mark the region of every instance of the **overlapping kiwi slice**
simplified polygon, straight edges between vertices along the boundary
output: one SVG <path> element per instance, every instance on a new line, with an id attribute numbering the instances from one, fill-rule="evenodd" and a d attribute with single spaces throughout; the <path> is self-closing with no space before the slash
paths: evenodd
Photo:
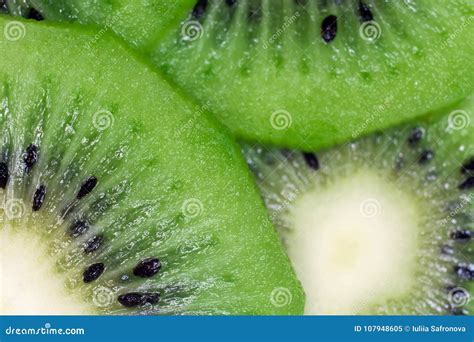
<path id="1" fill-rule="evenodd" d="M 256 176 L 264 198 L 306 293 L 305 313 L 313 314 L 473 314 L 474 251 L 472 242 L 474 215 L 474 100 L 472 96 L 448 109 L 434 111 L 472 93 L 474 72 L 472 63 L 473 5 L 469 1 L 453 0 L 436 3 L 421 0 L 405 1 L 244 1 L 200 1 L 176 7 L 170 2 L 168 11 L 177 16 L 158 28 L 153 26 L 153 12 L 143 11 L 143 5 L 153 6 L 153 1 L 132 3 L 116 0 L 106 2 L 33 0 L 34 8 L 47 18 L 95 23 L 114 30 L 165 71 L 169 77 L 214 113 L 240 137 L 305 150 L 300 152 L 250 145 L 244 147 L 248 162 Z M 149 256 L 136 261 L 123 276 L 126 281 L 136 273 L 161 271 L 162 259 Z M 428 113 L 425 119 L 326 150 L 320 148 L 368 133 Z M 148 307 L 157 298 L 152 291 L 135 291 L 120 300 Z M 278 307 L 294 298 L 290 287 L 280 286 L 271 290 L 271 303 Z M 89 265 L 83 274 L 83 281 L 104 271 L 100 263 Z M 82 230 L 83 219 L 69 222 L 73 232 Z M 44 196 L 40 186 L 32 196 L 34 206 Z M 76 196 L 94 180 L 89 177 L 79 184 Z M 84 250 L 95 249 L 95 235 L 83 245 Z M 66 212 L 77 213 L 76 200 L 66 206 Z M 150 24 L 146 30 L 140 28 L 140 19 Z"/>
<path id="2" fill-rule="evenodd" d="M 78 21 L 88 24 L 98 24 L 107 30 L 113 30 L 121 33 L 122 37 L 134 46 L 143 51 L 156 47 L 158 41 L 167 33 L 170 28 L 178 26 L 193 5 L 195 0 L 169 0 L 163 1 L 149 0 L 127 1 L 122 0 L 102 1 L 81 1 L 59 0 L 40 2 L 28 0 L 1 0 L 11 13 L 32 17 L 30 13 L 46 15 L 48 20 L 61 20 Z"/>
<path id="3" fill-rule="evenodd" d="M 278 229 L 306 293 L 306 314 L 473 314 L 474 262 L 474 95 L 450 109 L 432 114 L 423 121 L 415 122 L 317 153 L 311 151 L 299 152 L 248 145 L 244 148 L 250 166 L 255 174 L 271 216 Z"/>
<path id="4" fill-rule="evenodd" d="M 72 25 L 66 26 L 20 20 L 16 18 L 0 17 L 0 55 L 3 63 L 0 72 L 0 194 L 2 209 L 0 235 L 0 308 L 2 314 L 67 314 L 90 313 L 126 314 L 286 314 L 303 312 L 303 293 L 268 218 L 239 150 L 221 127 L 208 118 L 204 110 L 188 102 L 116 40 L 102 31 L 100 41 L 96 40 L 97 32 Z"/>
<path id="5" fill-rule="evenodd" d="M 455 0 L 436 2 L 424 0 L 399 1 L 373 0 L 199 0 L 192 6 L 187 2 L 177 10 L 174 2 L 169 3 L 170 13 L 180 15 L 188 4 L 188 16 L 183 15 L 182 22 L 166 33 L 150 23 L 161 20 L 158 11 L 152 11 L 161 1 L 132 1 L 116 0 L 104 2 L 88 0 L 31 0 L 36 8 L 48 18 L 94 23 L 111 28 L 146 55 L 190 95 L 205 105 L 240 138 L 300 149 L 314 149 L 355 138 L 367 133 L 399 123 L 451 104 L 468 95 L 474 87 L 474 65 L 470 62 L 474 51 L 471 41 L 474 34 L 474 7 L 471 1 Z M 135 38 L 140 32 L 142 39 Z"/>

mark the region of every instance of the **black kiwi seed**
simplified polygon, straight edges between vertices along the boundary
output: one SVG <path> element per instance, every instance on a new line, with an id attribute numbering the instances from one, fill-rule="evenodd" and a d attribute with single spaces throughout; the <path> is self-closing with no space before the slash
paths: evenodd
<path id="1" fill-rule="evenodd" d="M 38 211 L 41 207 L 44 201 L 46 193 L 46 188 L 44 185 L 40 185 L 35 192 L 33 197 L 33 201 L 32 210 L 34 211 Z"/>
<path id="2" fill-rule="evenodd" d="M 422 139 L 424 134 L 422 129 L 420 128 L 413 128 L 408 138 L 408 144 L 413 147 L 417 145 L 420 140 Z"/>
<path id="3" fill-rule="evenodd" d="M 38 149 L 36 145 L 32 144 L 30 144 L 27 148 L 24 157 L 25 168 L 25 172 L 29 173 L 36 162 L 37 162 L 38 158 Z"/>
<path id="4" fill-rule="evenodd" d="M 95 187 L 97 183 L 97 178 L 93 176 L 91 176 L 82 184 L 79 191 L 77 195 L 77 199 L 81 199 L 82 198 L 91 192 Z"/>
<path id="5" fill-rule="evenodd" d="M 158 293 L 150 293 L 130 292 L 132 293 L 127 293 L 119 296 L 118 299 L 119 303 L 126 307 L 134 307 L 147 304 L 156 304 L 159 300 L 160 297 Z"/>
<path id="6" fill-rule="evenodd" d="M 37 9 L 31 8 L 28 14 L 27 18 L 29 19 L 33 19 L 39 21 L 44 20 L 44 18 L 41 14 L 41 13 L 36 10 Z"/>
<path id="7" fill-rule="evenodd" d="M 95 263 L 86 268 L 86 269 L 83 274 L 83 280 L 85 283 L 89 283 L 99 278 L 103 273 L 105 269 L 105 267 L 103 263 Z"/>
<path id="8" fill-rule="evenodd" d="M 321 36 L 323 40 L 327 43 L 331 42 L 336 36 L 337 32 L 337 17 L 333 15 L 329 15 L 322 21 L 321 26 Z"/>
<path id="9" fill-rule="evenodd" d="M 466 265 L 458 265 L 454 267 L 454 270 L 458 276 L 460 278 L 464 280 L 474 280 L 474 266 Z"/>
<path id="10" fill-rule="evenodd" d="M 452 232 L 451 233 L 450 235 L 451 239 L 463 242 L 466 242 L 470 240 L 472 236 L 472 232 L 469 230 L 456 230 Z"/>
<path id="11" fill-rule="evenodd" d="M 102 245 L 104 238 L 102 235 L 98 235 L 89 239 L 84 245 L 84 252 L 85 254 L 89 254 L 95 251 Z"/>
<path id="12" fill-rule="evenodd" d="M 307 152 L 303 152 L 303 156 L 306 162 L 309 167 L 315 170 L 318 170 L 319 168 L 319 162 L 316 155 L 313 153 Z"/>
<path id="13" fill-rule="evenodd" d="M 461 172 L 463 174 L 469 174 L 474 173 L 474 157 L 473 157 L 462 165 Z"/>
<path id="14" fill-rule="evenodd" d="M 9 176 L 8 165 L 4 162 L 0 162 L 0 188 L 5 189 L 8 182 Z"/>
<path id="15" fill-rule="evenodd" d="M 76 221 L 70 228 L 70 236 L 74 238 L 75 238 L 83 234 L 87 231 L 89 227 L 86 221 L 80 220 L 78 221 Z"/>
<path id="16" fill-rule="evenodd" d="M 418 161 L 419 164 L 425 164 L 432 160 L 434 156 L 434 152 L 430 150 L 423 150 L 420 155 Z"/>
<path id="17" fill-rule="evenodd" d="M 225 1 L 228 6 L 232 6 L 236 4 L 237 0 L 225 0 Z"/>
<path id="18" fill-rule="evenodd" d="M 361 1 L 359 3 L 359 12 L 360 18 L 362 22 L 372 21 L 373 19 L 373 15 L 368 5 Z"/>
<path id="19" fill-rule="evenodd" d="M 206 0 L 198 0 L 192 11 L 192 16 L 193 18 L 198 19 L 202 17 L 204 15 L 208 5 L 208 1 Z"/>
<path id="20" fill-rule="evenodd" d="M 151 277 L 158 273 L 161 267 L 161 264 L 158 258 L 148 258 L 139 262 L 135 268 L 133 270 L 133 274 L 136 276 L 144 278 Z"/>
<path id="21" fill-rule="evenodd" d="M 466 190 L 473 189 L 474 187 L 474 176 L 470 176 L 472 177 L 469 177 L 462 183 L 457 187 L 461 190 Z"/>

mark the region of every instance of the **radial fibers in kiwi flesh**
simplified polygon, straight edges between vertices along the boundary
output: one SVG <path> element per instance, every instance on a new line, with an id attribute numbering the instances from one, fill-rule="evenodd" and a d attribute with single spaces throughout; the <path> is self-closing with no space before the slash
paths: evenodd
<path id="1" fill-rule="evenodd" d="M 16 16 L 21 16 L 32 19 L 39 20 L 43 19 L 40 13 L 30 5 L 29 0 L 0 0 L 0 13 L 9 13 Z"/>
<path id="2" fill-rule="evenodd" d="M 0 29 L 5 35 L 0 41 L 1 68 L 0 73 L 0 197 L 1 201 L 0 250 L 1 312 L 9 314 L 69 314 L 88 313 L 123 314 L 282 314 L 303 312 L 302 291 L 267 216 L 265 209 L 237 147 L 220 127 L 209 119 L 202 108 L 196 107 L 173 92 L 171 87 L 116 40 L 101 32 L 101 41 L 96 40 L 97 32 L 73 25 L 64 26 L 0 17 Z M 282 290 L 287 300 L 281 304 Z"/>
<path id="3" fill-rule="evenodd" d="M 196 0 L 168 0 L 164 1 L 150 0 L 141 1 L 119 0 L 96 1 L 82 0 L 77 1 L 65 0 L 37 1 L 26 0 L 4 0 L 13 10 L 19 6 L 12 6 L 10 2 L 16 3 L 20 1 L 27 2 L 28 7 L 33 8 L 39 13 L 44 14 L 48 20 L 71 21 L 78 21 L 88 24 L 98 24 L 121 33 L 123 38 L 141 51 L 148 51 L 156 48 L 158 42 L 168 31 L 172 27 L 177 27 L 193 6 Z M 26 8 L 15 12 L 21 15 L 29 14 Z"/>
<path id="4" fill-rule="evenodd" d="M 474 89 L 474 66 L 471 62 L 474 48 L 471 43 L 474 32 L 474 7 L 472 2 L 461 0 L 438 1 L 340 0 L 315 1 L 285 0 L 198 0 L 189 12 L 189 16 L 163 39 L 147 39 L 156 43 L 138 48 L 164 70 L 167 75 L 196 99 L 205 105 L 239 137 L 299 149 L 314 149 L 355 138 L 369 132 L 402 122 L 459 101 Z M 135 7 L 130 1 L 115 0 L 106 5 L 96 1 L 76 0 L 72 1 L 34 0 L 34 4 L 49 18 L 93 22 L 110 27 L 137 46 L 129 35 L 142 29 L 144 35 L 155 37 L 155 31 L 147 29 L 151 14 Z M 131 16 L 119 16 L 124 7 Z"/>
<path id="5" fill-rule="evenodd" d="M 473 314 L 474 262 L 474 96 L 445 113 L 432 113 L 429 119 L 367 137 L 361 140 L 316 153 L 309 151 L 303 153 L 249 146 L 245 148 L 249 164 L 255 173 L 271 216 L 278 229 L 306 293 L 306 314 Z"/>

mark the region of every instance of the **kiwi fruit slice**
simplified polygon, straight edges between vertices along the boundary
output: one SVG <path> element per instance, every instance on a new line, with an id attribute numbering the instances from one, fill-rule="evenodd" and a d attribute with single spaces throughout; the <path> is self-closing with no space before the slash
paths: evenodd
<path id="1" fill-rule="evenodd" d="M 318 149 L 406 121 L 460 101 L 474 89 L 474 65 L 470 61 L 474 51 L 471 38 L 474 34 L 474 5 L 471 1 L 451 0 L 435 3 L 425 0 L 399 1 L 351 0 L 304 1 L 296 0 L 197 0 L 179 24 L 141 51 L 189 94 L 206 106 L 240 138 L 298 149 Z M 130 2 L 114 0 L 106 3 L 89 0 L 32 0 L 33 5 L 48 18 L 105 24 L 102 17 L 115 18 L 120 9 L 131 7 L 130 16 L 121 17 L 109 27 L 130 42 L 128 28 L 141 27 L 150 21 L 143 9 L 136 9 Z M 144 34 L 155 37 L 155 32 L 143 28 Z"/>
<path id="2" fill-rule="evenodd" d="M 303 312 L 303 293 L 266 211 L 240 150 L 221 126 L 208 117 L 204 110 L 185 99 L 115 38 L 103 32 L 100 41 L 95 40 L 98 31 L 81 26 L 53 24 L 0 16 L 2 67 L 0 71 L 0 198 L 1 202 L 0 249 L 0 311 L 5 314 L 295 314 Z"/>
<path id="3" fill-rule="evenodd" d="M 254 171 L 270 214 L 283 240 L 306 294 L 305 312 L 309 314 L 473 314 L 474 266 L 474 95 L 456 106 L 443 112 L 432 113 L 424 120 L 375 134 L 354 142 L 315 153 L 311 151 L 300 152 L 246 145 L 244 149 L 250 166 Z"/>
<path id="4" fill-rule="evenodd" d="M 86 24 L 98 24 L 103 28 L 97 32 L 99 40 L 104 31 L 112 30 L 122 32 L 121 36 L 129 43 L 141 51 L 148 51 L 155 48 L 159 40 L 167 33 L 170 28 L 177 26 L 193 5 L 194 0 L 173 0 L 161 1 L 139 0 L 129 1 L 125 0 L 91 1 L 81 1 L 57 0 L 40 2 L 28 0 L 3 0 L 12 8 L 18 8 L 18 6 L 12 6 L 10 2 L 16 3 L 21 1 L 26 3 L 28 8 L 32 9 L 36 12 L 46 16 L 48 20 L 66 21 L 79 21 Z M 26 9 L 18 14 L 29 13 Z"/>

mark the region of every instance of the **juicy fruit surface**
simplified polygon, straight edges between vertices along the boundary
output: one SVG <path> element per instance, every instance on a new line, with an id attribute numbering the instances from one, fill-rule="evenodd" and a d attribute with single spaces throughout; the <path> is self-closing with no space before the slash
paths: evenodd
<path id="1" fill-rule="evenodd" d="M 469 94 L 474 87 L 474 66 L 470 62 L 474 49 L 470 42 L 474 32 L 472 1 L 454 0 L 435 3 L 426 0 L 406 1 L 305 1 L 283 0 L 239 1 L 199 0 L 189 12 L 189 16 L 159 43 L 141 50 L 175 82 L 198 101 L 205 105 L 240 138 L 300 149 L 315 149 L 358 137 L 367 133 L 399 123 L 454 103 Z M 34 0 L 38 8 L 45 8 L 45 17 L 69 19 L 104 24 L 94 12 L 112 19 L 117 12 L 112 8 L 104 9 L 94 1 L 86 1 L 89 10 L 81 10 L 75 1 L 56 5 L 51 1 Z M 127 39 L 126 22 L 141 23 L 141 19 L 149 20 L 138 10 L 129 17 L 122 17 L 109 27 Z M 76 10 L 74 16 L 68 16 L 72 9 Z"/>
<path id="2" fill-rule="evenodd" d="M 287 220 L 294 223 L 295 231 L 285 236 L 288 252 L 308 295 L 306 309 L 307 313 L 348 314 L 361 313 L 382 298 L 395 298 L 402 296 L 415 286 L 413 274 L 418 271 L 416 267 L 416 254 L 420 246 L 417 236 L 419 205 L 410 199 L 410 194 L 406 195 L 368 171 L 361 170 L 358 174 L 353 174 L 350 179 L 343 179 L 326 191 L 321 191 L 321 187 L 316 187 L 296 200 Z M 359 206 L 353 203 L 363 203 L 363 209 L 382 208 L 377 215 L 371 212 L 361 215 Z M 441 286 L 432 282 L 431 286 Z"/>
<path id="3" fill-rule="evenodd" d="M 122 37 L 134 46 L 144 51 L 154 48 L 162 36 L 173 26 L 177 26 L 193 4 L 195 0 L 168 0 L 164 1 L 148 0 L 110 0 L 106 1 L 84 0 L 47 0 L 43 1 L 31 0 L 30 3 L 35 6 L 40 13 L 44 13 L 49 20 L 58 20 L 79 21 L 86 24 L 97 24 L 121 33 Z M 10 6 L 11 11 L 16 6 Z M 22 12 L 27 14 L 27 9 Z M 139 26 L 135 20 L 139 20 Z"/>
<path id="4" fill-rule="evenodd" d="M 305 313 L 313 314 L 472 314 L 474 309 L 472 302 L 474 287 L 474 138 L 474 96 L 445 112 L 431 113 L 427 120 L 390 130 L 318 153 L 308 152 L 303 153 L 249 146 L 244 147 L 249 164 L 255 173 L 271 216 L 280 233 L 306 294 Z"/>
<path id="5" fill-rule="evenodd" d="M 274 232 L 254 185 L 236 146 L 214 122 L 210 121 L 202 108 L 194 106 L 172 91 L 171 87 L 117 41 L 106 35 L 98 42 L 93 40 L 97 32 L 80 27 L 45 24 L 0 17 L 0 27 L 5 36 L 0 41 L 0 53 L 4 62 L 0 75 L 0 192 L 2 203 L 0 238 L 0 274 L 2 313 L 33 313 L 190 314 L 284 314 L 301 312 L 303 305 L 302 291 Z M 284 287 L 290 299 L 281 305 L 273 296 Z"/>

